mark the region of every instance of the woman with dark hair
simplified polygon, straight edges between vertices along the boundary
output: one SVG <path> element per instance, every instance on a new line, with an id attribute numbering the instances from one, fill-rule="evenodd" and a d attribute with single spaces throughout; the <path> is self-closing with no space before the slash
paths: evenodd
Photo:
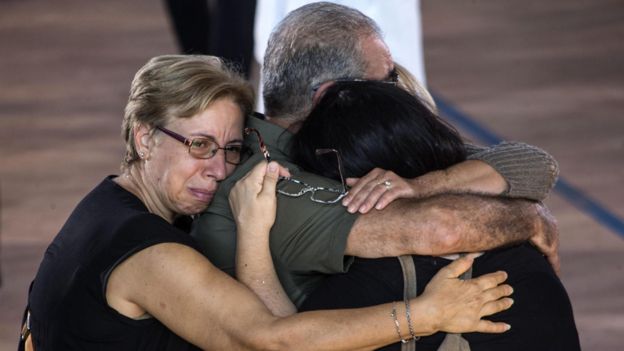
<path id="1" fill-rule="evenodd" d="M 329 147 L 337 150 L 341 156 L 345 177 L 361 177 L 376 167 L 391 170 L 400 176 L 406 178 L 413 178 L 433 170 L 445 169 L 466 159 L 466 150 L 459 134 L 450 126 L 440 119 L 424 104 L 405 90 L 395 87 L 390 83 L 366 81 L 367 82 L 339 82 L 329 90 L 304 123 L 294 141 L 293 149 L 297 158 L 305 168 L 331 178 L 339 178 L 335 157 L 317 157 L 314 150 Z"/>
<path id="2" fill-rule="evenodd" d="M 292 148 L 296 161 L 309 171 L 339 180 L 345 177 L 361 178 L 376 168 L 391 171 L 403 178 L 413 178 L 431 171 L 444 169 L 466 159 L 467 149 L 457 131 L 438 117 L 424 102 L 406 90 L 384 82 L 362 81 L 339 81 L 327 89 L 294 138 Z M 524 243 L 487 252 L 476 258 L 472 274 L 476 276 L 501 269 L 508 271 L 510 284 L 514 287 L 514 306 L 510 309 L 493 316 L 493 320 L 506 322 L 512 326 L 511 330 L 502 334 L 471 333 L 453 337 L 460 343 L 467 341 L 473 350 L 579 350 L 580 346 L 569 299 L 563 286 L 546 259 L 531 245 Z M 395 258 L 368 259 L 356 257 L 348 273 L 328 276 L 320 287 L 305 301 L 300 310 L 361 307 L 384 302 L 402 300 L 404 295 L 403 263 Z M 415 266 L 418 295 L 435 272 L 455 259 L 456 255 L 444 257 L 412 256 Z M 444 333 L 437 333 L 416 341 L 418 350 L 437 350 L 444 339 L 446 346 L 453 343 Z M 397 343 L 383 349 L 398 350 L 401 344 Z M 379 188 L 389 188 L 382 181 Z"/>

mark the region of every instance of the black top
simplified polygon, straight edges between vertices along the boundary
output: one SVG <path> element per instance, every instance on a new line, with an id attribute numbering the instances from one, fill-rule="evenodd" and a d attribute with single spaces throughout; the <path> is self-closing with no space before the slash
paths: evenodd
<path id="1" fill-rule="evenodd" d="M 526 350 L 539 351 L 577 351 L 581 349 L 569 298 L 562 284 L 544 257 L 531 245 L 526 243 L 517 246 L 488 251 L 474 261 L 473 276 L 477 277 L 487 273 L 504 270 L 508 273 L 507 283 L 514 288 L 513 298 L 515 303 L 510 309 L 485 318 L 494 321 L 502 321 L 511 324 L 511 330 L 502 334 L 468 333 L 462 336 L 470 343 L 472 351 L 522 351 Z M 301 307 L 300 311 L 371 306 L 377 304 L 403 300 L 403 279 L 399 261 L 395 258 L 364 259 L 356 258 L 350 268 L 348 273 L 333 275 L 325 279 L 322 285 L 308 297 Z M 422 294 L 428 282 L 438 270 L 452 262 L 441 257 L 419 256 L 412 256 L 415 264 L 417 276 L 418 295 Z M 439 332 L 416 341 L 416 349 L 420 351 L 436 351 L 446 334 Z M 378 350 L 401 350 L 401 343 L 396 343 Z M 388 328 L 394 327 L 389 316 L 386 323 Z M 407 333 L 407 325 L 400 325 L 402 332 Z M 420 317 L 412 314 L 412 320 L 416 321 Z"/>
<path id="2" fill-rule="evenodd" d="M 110 175 L 81 201 L 46 251 L 33 284 L 29 299 L 31 314 L 31 327 L 36 351 L 55 350 L 193 350 L 198 349 L 177 336 L 154 318 L 135 320 L 122 315 L 108 305 L 106 299 L 106 287 L 109 275 L 116 266 L 135 253 L 153 245 L 168 242 L 179 243 L 197 249 L 195 241 L 186 233 L 176 228 L 157 215 L 151 214 L 139 199 L 115 183 Z"/>

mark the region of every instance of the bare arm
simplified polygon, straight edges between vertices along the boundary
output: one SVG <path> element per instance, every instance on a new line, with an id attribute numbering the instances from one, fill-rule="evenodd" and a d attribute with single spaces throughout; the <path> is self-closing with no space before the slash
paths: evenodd
<path id="1" fill-rule="evenodd" d="M 380 211 L 373 211 L 359 217 L 356 221 L 348 237 L 346 254 L 364 257 L 396 256 L 404 254 L 441 255 L 452 253 L 480 251 L 528 240 L 539 230 L 537 204 L 524 200 L 514 200 L 467 194 L 445 194 L 422 199 L 398 199 Z"/>
<path id="2" fill-rule="evenodd" d="M 409 181 L 414 189 L 424 197 L 442 193 L 455 192 L 465 192 L 489 195 L 499 195 L 505 193 L 509 187 L 504 177 L 488 164 L 479 160 L 468 160 L 452 166 L 445 170 L 433 171 Z"/>
<path id="3" fill-rule="evenodd" d="M 456 193 L 461 192 L 492 195 L 500 195 L 513 198 L 524 198 L 540 201 L 546 198 L 554 186 L 559 172 L 556 160 L 546 152 L 534 146 L 518 142 L 504 142 L 489 148 L 466 144 L 469 160 L 456 164 L 444 170 L 430 172 L 414 179 L 404 179 L 390 171 L 377 168 L 361 178 L 348 179 L 347 183 L 352 187 L 348 195 L 344 198 L 343 203 L 351 213 L 357 212 L 365 213 L 373 208 L 382 209 L 397 198 L 420 198 L 449 192 Z M 386 190 L 380 183 L 387 180 L 391 181 L 392 187 Z"/>
<path id="4" fill-rule="evenodd" d="M 222 349 L 251 350 L 255 349 L 288 350 L 348 350 L 371 349 L 399 340 L 390 316 L 391 304 L 359 309 L 309 312 L 282 318 L 274 317 L 256 296 L 242 285 L 213 266 L 199 253 L 189 247 L 172 243 L 154 245 L 137 253 L 114 269 L 107 285 L 106 297 L 110 306 L 128 317 L 137 318 L 148 312 L 179 336 L 204 349 Z M 439 330 L 454 332 L 480 331 L 485 332 L 503 332 L 509 328 L 503 323 L 492 323 L 480 318 L 511 307 L 512 300 L 503 297 L 513 292 L 509 286 L 500 284 L 507 277 L 502 271 L 466 281 L 457 280 L 457 276 L 467 269 L 473 261 L 469 258 L 458 260 L 440 271 L 428 286 L 421 297 L 411 300 L 412 315 L 417 317 L 412 322 L 416 335 L 428 335 Z M 405 310 L 403 304 L 397 304 L 397 315 L 402 326 L 402 337 L 407 337 Z"/>
<path id="5" fill-rule="evenodd" d="M 346 181 L 351 187 L 349 193 L 342 202 L 351 213 L 359 212 L 366 213 L 373 209 L 383 209 L 394 200 L 400 198 L 422 198 L 445 193 L 471 193 L 487 195 L 498 195 L 507 191 L 507 182 L 496 170 L 486 163 L 478 160 L 468 160 L 452 166 L 445 170 L 433 171 L 412 179 L 405 179 L 398 176 L 394 172 L 376 168 L 361 178 L 350 178 Z M 383 181 L 390 181 L 391 187 L 383 187 Z"/>
<path id="6" fill-rule="evenodd" d="M 275 316 L 287 316 L 296 313 L 296 308 L 287 295 L 280 283 L 273 265 L 269 244 L 269 233 L 274 221 L 276 213 L 276 200 L 275 191 L 278 176 L 290 176 L 286 169 L 280 167 L 274 161 L 267 166 L 267 162 L 261 162 L 249 173 L 238 181 L 230 193 L 229 200 L 236 223 L 237 231 L 236 260 L 236 276 L 239 281 L 247 286 L 258 296 Z"/>

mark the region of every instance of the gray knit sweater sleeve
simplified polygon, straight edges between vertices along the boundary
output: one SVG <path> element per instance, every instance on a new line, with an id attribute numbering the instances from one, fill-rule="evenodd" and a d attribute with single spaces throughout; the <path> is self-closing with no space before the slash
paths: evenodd
<path id="1" fill-rule="evenodd" d="M 521 197 L 541 201 L 546 197 L 555 185 L 559 172 L 558 164 L 552 156 L 540 148 L 519 142 L 503 142 L 491 147 L 484 147 L 466 144 L 468 159 L 484 161 L 495 169 L 508 182 L 508 190 L 504 195 L 511 197 Z"/>

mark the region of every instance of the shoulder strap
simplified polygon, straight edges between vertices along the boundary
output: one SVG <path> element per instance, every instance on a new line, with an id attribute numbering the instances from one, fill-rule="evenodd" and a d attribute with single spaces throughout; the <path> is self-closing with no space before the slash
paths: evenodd
<path id="1" fill-rule="evenodd" d="M 412 298 L 417 296 L 417 286 L 415 265 L 413 260 L 410 255 L 403 255 L 398 257 L 402 269 L 404 285 L 404 300 L 408 300 Z M 401 351 L 416 351 L 416 340 L 412 339 L 407 342 L 401 345 Z"/>
<path id="2" fill-rule="evenodd" d="M 30 351 L 34 350 L 32 341 L 32 337 L 30 327 L 30 315 L 29 304 L 27 300 L 27 305 L 24 311 L 22 320 L 22 324 L 18 346 L 18 351 Z M 34 283 L 34 279 L 29 286 L 28 295 L 30 298 L 30 293 L 32 289 Z"/>

